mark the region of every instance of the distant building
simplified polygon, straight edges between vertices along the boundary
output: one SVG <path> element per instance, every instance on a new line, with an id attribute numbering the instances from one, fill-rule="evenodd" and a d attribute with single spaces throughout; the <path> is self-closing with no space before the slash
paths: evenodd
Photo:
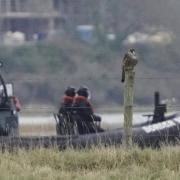
<path id="1" fill-rule="evenodd" d="M 93 25 L 97 23 L 96 21 L 103 21 L 105 24 L 108 20 L 109 14 L 107 14 L 107 0 L 46 0 L 0 0 L 0 36 L 5 33 L 10 31 L 13 32 L 21 32 L 25 34 L 26 40 L 37 39 L 43 39 L 54 31 L 58 29 L 63 29 L 68 32 L 75 30 L 78 25 L 82 25 L 91 24 Z"/>
<path id="2" fill-rule="evenodd" d="M 60 12 L 56 7 L 56 1 L 50 0 L 0 0 L 0 28 L 1 34 L 10 31 L 14 32 L 16 31 L 23 32 L 26 36 L 27 40 L 32 38 L 33 34 L 37 33 L 39 37 L 42 37 L 54 30 L 60 25 L 63 20 L 63 18 Z"/>

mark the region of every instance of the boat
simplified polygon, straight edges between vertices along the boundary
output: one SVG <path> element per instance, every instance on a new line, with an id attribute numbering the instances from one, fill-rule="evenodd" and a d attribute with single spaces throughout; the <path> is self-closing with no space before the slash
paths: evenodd
<path id="1" fill-rule="evenodd" d="M 124 135 L 123 128 L 118 130 L 112 130 L 106 131 L 99 133 L 95 133 L 79 135 L 68 135 L 48 136 L 38 137 L 40 136 L 32 137 L 0 137 L 0 147 L 4 148 L 24 148 L 26 149 L 38 147 L 52 148 L 53 147 L 61 149 L 65 149 L 69 147 L 74 148 L 90 148 L 96 146 L 121 146 L 123 143 L 123 139 Z M 174 145 L 179 143 L 180 139 L 180 118 L 176 116 L 176 118 L 169 120 L 153 124 L 140 127 L 132 127 L 132 141 L 133 145 L 137 145 L 141 148 L 149 147 L 154 148 L 159 148 L 163 145 Z"/>
<path id="2" fill-rule="evenodd" d="M 155 124 L 157 123 L 175 119 L 175 118 L 180 116 L 178 113 L 166 114 L 167 112 L 167 105 L 160 102 L 160 94 L 159 92 L 155 92 L 154 95 L 154 112 L 150 114 L 143 114 L 144 117 L 147 117 L 147 120 L 141 123 L 139 123 L 133 124 L 133 127 L 140 127 Z M 74 135 L 72 134 L 78 135 L 78 126 L 76 122 L 80 122 L 84 123 L 85 122 L 81 117 L 76 114 L 75 114 L 68 112 L 66 113 L 69 113 L 65 115 L 63 114 L 59 114 L 53 113 L 56 124 L 56 127 L 57 135 L 65 135 L 69 134 L 70 135 Z M 102 132 L 102 130 L 100 131 L 98 131 L 98 129 L 102 129 L 101 126 L 101 122 L 97 121 L 99 122 L 94 121 L 93 116 L 92 119 L 92 123 L 94 123 L 94 128 L 96 128 L 96 133 L 98 132 Z M 86 130 L 84 134 L 88 134 L 91 133 L 88 129 Z M 121 127 L 122 128 L 118 128 L 115 130 L 120 130 L 123 128 Z M 82 125 L 85 127 L 83 128 L 88 128 L 84 126 L 86 125 Z M 94 133 L 94 132 L 95 131 L 91 132 Z"/>

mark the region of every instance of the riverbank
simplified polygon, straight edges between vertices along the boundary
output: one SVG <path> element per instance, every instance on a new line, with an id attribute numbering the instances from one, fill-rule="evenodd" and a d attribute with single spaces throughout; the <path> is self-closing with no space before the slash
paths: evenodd
<path id="1" fill-rule="evenodd" d="M 167 147 L 163 147 L 159 150 L 147 149 L 142 150 L 137 148 L 136 147 L 130 150 L 126 150 L 122 147 L 102 147 L 80 150 L 69 149 L 64 151 L 59 151 L 56 149 L 37 149 L 29 151 L 19 150 L 15 153 L 0 153 L 0 179 L 7 180 L 13 179 L 14 180 L 30 179 L 32 180 L 36 179 L 41 180 L 56 180 L 54 179 L 75 180 L 119 180 L 123 179 L 130 180 L 169 180 L 171 179 L 176 180 L 180 180 L 180 150 L 179 146 L 173 147 L 169 146 Z"/>

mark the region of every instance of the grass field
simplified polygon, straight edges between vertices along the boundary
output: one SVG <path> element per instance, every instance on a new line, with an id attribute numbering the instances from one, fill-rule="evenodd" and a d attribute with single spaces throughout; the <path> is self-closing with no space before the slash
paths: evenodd
<path id="1" fill-rule="evenodd" d="M 26 151 L 22 149 L 12 153 L 4 152 L 6 153 L 0 153 L 0 179 L 7 180 L 23 180 L 21 179 L 31 180 L 35 179 L 40 180 L 68 180 L 72 179 L 79 180 L 145 180 L 180 180 L 180 146 L 174 147 L 163 147 L 159 150 L 146 149 L 142 150 L 135 147 L 131 150 L 126 150 L 122 147 L 98 147 L 90 149 L 78 150 L 69 149 L 64 151 L 59 151 L 56 149 L 39 149 Z"/>

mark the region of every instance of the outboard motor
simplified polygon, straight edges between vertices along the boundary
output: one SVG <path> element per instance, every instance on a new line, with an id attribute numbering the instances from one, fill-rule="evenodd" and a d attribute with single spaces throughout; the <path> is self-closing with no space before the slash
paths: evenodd
<path id="1" fill-rule="evenodd" d="M 165 104 L 161 104 L 160 101 L 160 97 L 159 92 L 155 92 L 154 97 L 154 107 L 155 105 L 154 113 L 153 117 L 152 124 L 164 121 L 165 119 L 165 114 L 167 111 L 167 105 Z"/>

